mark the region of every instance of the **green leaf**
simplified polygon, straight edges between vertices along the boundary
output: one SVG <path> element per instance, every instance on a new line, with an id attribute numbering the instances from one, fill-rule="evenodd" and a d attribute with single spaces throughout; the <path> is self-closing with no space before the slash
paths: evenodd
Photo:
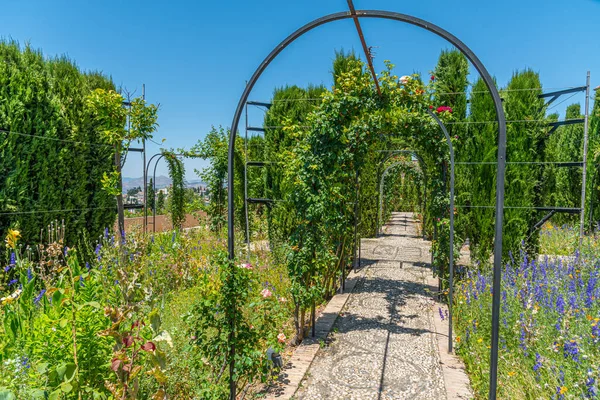
<path id="1" fill-rule="evenodd" d="M 37 365 L 36 370 L 39 374 L 44 374 L 47 372 L 49 363 L 42 363 Z"/>
<path id="2" fill-rule="evenodd" d="M 66 383 L 61 384 L 61 390 L 66 393 L 70 393 L 73 388 L 73 386 L 68 382 L 64 382 Z"/>
<path id="3" fill-rule="evenodd" d="M 16 400 L 16 396 L 13 393 L 13 392 L 5 388 L 0 388 L 0 400 Z"/>

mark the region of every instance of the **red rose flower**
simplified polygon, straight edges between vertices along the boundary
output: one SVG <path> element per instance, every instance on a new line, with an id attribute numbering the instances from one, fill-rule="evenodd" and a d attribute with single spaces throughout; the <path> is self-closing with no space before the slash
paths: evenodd
<path id="1" fill-rule="evenodd" d="M 451 113 L 452 112 L 452 108 L 447 106 L 441 106 L 436 109 L 436 111 L 439 113 L 446 112 L 446 111 Z"/>
<path id="2" fill-rule="evenodd" d="M 435 76 L 433 75 L 432 74 L 430 78 L 432 82 L 433 81 L 435 80 Z"/>

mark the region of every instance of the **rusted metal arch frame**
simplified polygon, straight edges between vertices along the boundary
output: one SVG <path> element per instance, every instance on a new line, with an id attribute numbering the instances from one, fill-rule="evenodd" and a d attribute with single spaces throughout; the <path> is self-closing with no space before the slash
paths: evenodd
<path id="1" fill-rule="evenodd" d="M 496 180 L 495 229 L 494 258 L 492 320 L 490 367 L 490 379 L 489 400 L 496 400 L 499 331 L 500 297 L 502 258 L 503 212 L 505 188 L 506 138 L 506 118 L 502 107 L 502 103 L 499 93 L 491 76 L 483 64 L 471 49 L 455 36 L 440 27 L 429 22 L 409 15 L 381 10 L 357 10 L 355 15 L 361 18 L 375 18 L 392 20 L 407 23 L 429 31 L 446 40 L 464 54 L 467 59 L 474 65 L 490 92 L 494 104 L 498 126 L 498 159 Z M 271 62 L 286 48 L 297 39 L 306 33 L 322 25 L 336 21 L 354 18 L 351 12 L 339 12 L 319 18 L 305 25 L 294 32 L 285 39 L 266 57 L 253 74 L 245 88 L 239 101 L 231 123 L 228 159 L 228 251 L 230 260 L 235 259 L 234 222 L 234 162 L 235 140 L 244 105 L 256 83 Z M 235 400 L 236 394 L 236 387 L 234 378 L 235 366 L 235 315 L 232 315 L 231 326 L 229 355 L 230 389 L 230 400 Z M 232 261 L 231 268 L 236 268 Z"/>

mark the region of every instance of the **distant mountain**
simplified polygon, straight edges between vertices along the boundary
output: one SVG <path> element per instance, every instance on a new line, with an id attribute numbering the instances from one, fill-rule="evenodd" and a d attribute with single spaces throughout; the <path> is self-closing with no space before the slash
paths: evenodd
<path id="1" fill-rule="evenodd" d="M 125 193 L 130 189 L 138 187 L 143 187 L 143 177 L 136 178 L 130 177 L 123 177 L 123 193 Z M 170 178 L 164 175 L 156 176 L 156 188 L 159 189 L 170 186 L 172 182 Z M 197 180 L 192 180 L 186 181 L 187 187 L 192 187 L 207 186 L 203 181 Z M 149 176 L 148 183 L 150 180 Z"/>

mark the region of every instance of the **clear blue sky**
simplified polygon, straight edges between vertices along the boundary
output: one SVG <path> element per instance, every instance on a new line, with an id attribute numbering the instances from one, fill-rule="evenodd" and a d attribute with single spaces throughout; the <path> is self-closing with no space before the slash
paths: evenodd
<path id="1" fill-rule="evenodd" d="M 161 104 L 157 140 L 165 138 L 167 147 L 190 147 L 207 133 L 212 125 L 228 126 L 246 81 L 265 56 L 293 30 L 322 15 L 348 9 L 345 0 L 166 1 L 112 0 L 77 2 L 61 0 L 3 1 L 0 35 L 42 49 L 46 55 L 68 55 L 83 69 L 99 70 L 112 76 L 115 82 L 139 94 L 145 82 L 148 101 Z M 450 31 L 472 48 L 501 85 L 505 85 L 514 71 L 528 67 L 539 72 L 545 89 L 584 85 L 586 70 L 592 71 L 592 87 L 600 85 L 600 0 L 508 0 L 491 2 L 479 0 L 443 1 L 355 0 L 356 9 L 382 9 L 410 14 L 430 21 Z M 269 68 L 251 95 L 252 100 L 269 100 L 274 88 L 287 84 L 306 85 L 310 83 L 331 85 L 330 70 L 335 48 L 361 49 L 353 23 L 349 20 L 329 24 L 307 34 L 285 51 Z M 388 59 L 397 65 L 397 73 L 427 72 L 433 68 L 440 50 L 448 47 L 441 39 L 417 28 L 389 21 L 364 20 L 362 24 L 368 44 L 374 46 L 376 70 L 381 70 L 383 60 Z M 142 176 L 141 156 L 132 153 L 124 172 L 125 176 Z M 203 165 L 202 161 L 187 161 L 187 179 L 194 178 L 193 169 Z M 249 117 L 257 125 L 261 120 L 261 112 L 256 110 Z M 159 146 L 149 145 L 149 153 L 157 151 Z M 159 173 L 166 174 L 166 167 L 159 167 Z M 567 102 L 556 109 L 563 112 Z M 571 100 L 583 101 L 581 95 Z"/>

